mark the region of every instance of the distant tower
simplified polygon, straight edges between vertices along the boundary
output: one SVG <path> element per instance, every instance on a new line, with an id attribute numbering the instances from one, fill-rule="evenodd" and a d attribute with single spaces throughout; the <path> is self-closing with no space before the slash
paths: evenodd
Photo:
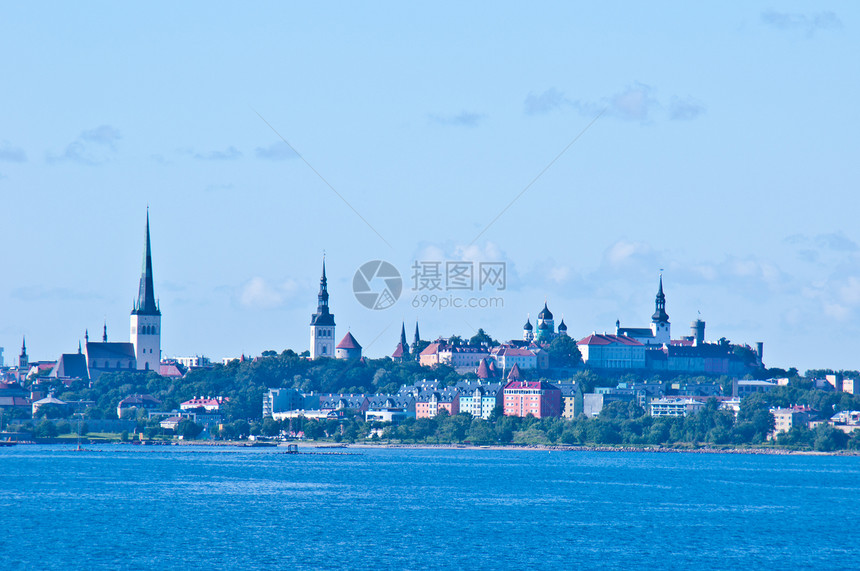
<path id="1" fill-rule="evenodd" d="M 22 348 L 21 353 L 19 356 L 19 370 L 29 369 L 29 359 L 27 354 L 25 337 L 22 337 Z"/>
<path id="2" fill-rule="evenodd" d="M 669 343 L 671 338 L 670 333 L 670 328 L 669 317 L 665 310 L 665 295 L 663 290 L 662 273 L 660 276 L 659 287 L 655 303 L 656 308 L 655 312 L 652 316 L 652 322 L 651 329 L 654 337 L 654 341 L 658 344 L 662 344 Z"/>
<path id="3" fill-rule="evenodd" d="M 418 322 L 416 321 L 414 336 L 413 343 L 411 347 L 412 353 L 417 356 L 419 346 L 420 344 L 420 340 Z"/>
<path id="4" fill-rule="evenodd" d="M 105 320 L 103 327 L 103 342 L 106 343 L 108 339 L 107 336 L 106 326 L 106 322 Z"/>
<path id="5" fill-rule="evenodd" d="M 545 307 L 539 312 L 536 323 L 538 330 L 538 334 L 537 336 L 539 341 L 550 341 L 555 335 L 555 330 L 553 314 L 549 310 L 545 301 Z"/>
<path id="6" fill-rule="evenodd" d="M 542 308 L 538 314 L 537 325 L 540 332 L 537 337 L 540 338 L 542 333 L 546 336 L 551 337 L 555 335 L 555 321 L 552 317 L 552 313 L 546 305 L 545 301 Z"/>
<path id="7" fill-rule="evenodd" d="M 568 329 L 566 323 L 565 325 L 564 320 L 563 317 L 558 327 L 558 334 L 561 335 L 566 336 L 568 335 L 567 330 Z"/>
<path id="8" fill-rule="evenodd" d="M 310 326 L 310 357 L 314 359 L 322 357 L 335 358 L 335 326 L 334 315 L 329 312 L 329 295 L 327 289 L 327 281 L 325 269 L 325 259 L 323 259 L 322 274 L 320 281 L 320 288 L 318 296 L 318 305 L 317 312 L 312 315 Z"/>
<path id="9" fill-rule="evenodd" d="M 691 337 L 697 346 L 704 344 L 705 334 L 705 323 L 702 319 L 697 319 L 691 323 Z"/>
<path id="10" fill-rule="evenodd" d="M 130 319 L 130 340 L 134 348 L 137 369 L 158 371 L 161 359 L 160 339 L 161 335 L 161 313 L 155 298 L 154 292 L 149 218 L 147 209 L 145 235 L 145 244 L 138 298 L 134 304 Z"/>
<path id="11" fill-rule="evenodd" d="M 404 357 L 408 356 L 410 349 L 408 342 L 407 344 L 407 339 L 405 331 L 405 322 L 402 322 L 402 326 L 400 338 L 400 344 L 402 347 Z"/>
<path id="12" fill-rule="evenodd" d="M 530 342 L 534 340 L 534 336 L 533 327 L 530 321 L 530 317 L 527 316 L 527 321 L 523 328 L 523 341 Z"/>

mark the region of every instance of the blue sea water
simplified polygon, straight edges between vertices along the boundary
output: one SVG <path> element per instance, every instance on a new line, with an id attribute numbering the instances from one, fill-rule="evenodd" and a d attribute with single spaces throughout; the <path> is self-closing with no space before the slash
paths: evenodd
<path id="1" fill-rule="evenodd" d="M 107 445 L 81 453 L 64 446 L 19 446 L 0 450 L 0 569 L 445 569 L 604 568 L 613 569 L 857 569 L 860 565 L 860 457 L 734 455 L 613 452 L 554 452 L 530 450 L 370 449 L 355 455 L 317 454 L 287 455 L 276 449 Z"/>

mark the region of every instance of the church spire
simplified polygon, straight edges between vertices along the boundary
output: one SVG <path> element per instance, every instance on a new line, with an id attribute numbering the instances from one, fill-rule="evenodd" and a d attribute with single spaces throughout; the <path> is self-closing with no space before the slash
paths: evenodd
<path id="1" fill-rule="evenodd" d="M 400 344 L 404 353 L 409 353 L 409 346 L 407 342 L 406 334 L 405 329 L 405 322 L 402 322 L 401 334 L 400 339 Z"/>
<path id="2" fill-rule="evenodd" d="M 105 320 L 103 327 L 103 342 L 107 342 L 107 337 L 106 322 Z"/>
<path id="3" fill-rule="evenodd" d="M 662 274 L 660 274 L 659 287 L 655 302 L 655 312 L 652 317 L 652 321 L 655 323 L 664 322 L 669 322 L 669 317 L 665 310 L 665 295 L 663 289 Z"/>
<path id="4" fill-rule="evenodd" d="M 320 281 L 320 288 L 318 296 L 318 307 L 317 314 L 328 314 L 329 312 L 328 304 L 329 296 L 327 289 L 327 281 L 325 265 L 325 259 L 323 256 L 322 273 Z"/>
<path id="5" fill-rule="evenodd" d="M 420 339 L 418 322 L 416 320 L 415 328 L 413 344 L 416 348 L 420 342 Z"/>
<path id="6" fill-rule="evenodd" d="M 149 212 L 147 208 L 145 235 L 145 245 L 139 289 L 139 295 L 132 312 L 133 314 L 142 315 L 161 315 L 160 311 L 156 303 L 154 293 L 152 262 L 149 220 Z"/>

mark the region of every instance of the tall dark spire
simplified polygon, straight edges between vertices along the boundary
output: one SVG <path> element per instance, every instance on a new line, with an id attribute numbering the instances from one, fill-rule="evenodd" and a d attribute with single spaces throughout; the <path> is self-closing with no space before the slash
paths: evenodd
<path id="1" fill-rule="evenodd" d="M 655 312 L 652 317 L 652 321 L 655 323 L 664 322 L 669 322 L 669 317 L 665 310 L 665 295 L 663 290 L 662 275 L 661 273 L 659 283 L 659 287 L 655 302 Z"/>
<path id="2" fill-rule="evenodd" d="M 403 352 L 405 353 L 409 352 L 409 344 L 408 346 L 405 330 L 405 322 L 402 322 L 402 326 L 400 339 L 400 343 L 402 347 Z"/>
<path id="3" fill-rule="evenodd" d="M 320 288 L 318 296 L 318 306 L 316 314 L 312 314 L 311 325 L 322 325 L 331 326 L 335 325 L 333 316 L 330 312 L 328 303 L 329 301 L 329 295 L 327 289 L 327 280 L 325 266 L 325 258 L 323 258 L 322 271 L 320 282 Z"/>
<path id="4" fill-rule="evenodd" d="M 107 342 L 107 337 L 106 324 L 106 320 L 103 327 L 103 342 Z"/>
<path id="5" fill-rule="evenodd" d="M 149 220 L 149 214 L 147 208 L 145 236 L 145 245 L 139 289 L 139 295 L 133 309 L 132 314 L 143 315 L 161 315 L 160 311 L 156 303 L 154 293 L 152 262 Z"/>
<path id="6" fill-rule="evenodd" d="M 416 321 L 414 336 L 413 345 L 417 347 L 420 342 L 420 339 L 418 322 Z"/>

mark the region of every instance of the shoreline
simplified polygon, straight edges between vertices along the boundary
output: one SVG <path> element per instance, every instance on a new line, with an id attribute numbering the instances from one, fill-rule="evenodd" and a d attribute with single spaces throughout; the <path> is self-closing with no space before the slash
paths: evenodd
<path id="1" fill-rule="evenodd" d="M 694 454 L 794 455 L 811 456 L 860 456 L 860 451 L 852 450 L 839 450 L 831 452 L 764 447 L 722 447 L 703 446 L 694 448 L 653 445 L 627 445 L 619 446 L 593 445 L 562 445 L 542 444 L 520 445 L 515 444 L 505 445 L 452 444 L 446 443 L 433 444 L 429 443 L 371 443 L 367 442 L 347 443 L 319 442 L 262 442 L 210 440 L 190 441 L 154 441 L 149 444 L 134 444 L 130 442 L 110 441 L 90 441 L 82 439 L 81 444 L 92 446 L 96 445 L 161 447 L 166 446 L 191 446 L 215 448 L 256 448 L 277 450 L 282 451 L 291 445 L 295 445 L 300 453 L 308 453 L 312 450 L 319 451 L 354 451 L 380 449 L 398 450 L 441 450 L 563 452 L 683 453 Z M 41 445 L 73 445 L 77 443 L 64 438 L 51 441 L 19 441 L 14 444 L 24 446 Z"/>

